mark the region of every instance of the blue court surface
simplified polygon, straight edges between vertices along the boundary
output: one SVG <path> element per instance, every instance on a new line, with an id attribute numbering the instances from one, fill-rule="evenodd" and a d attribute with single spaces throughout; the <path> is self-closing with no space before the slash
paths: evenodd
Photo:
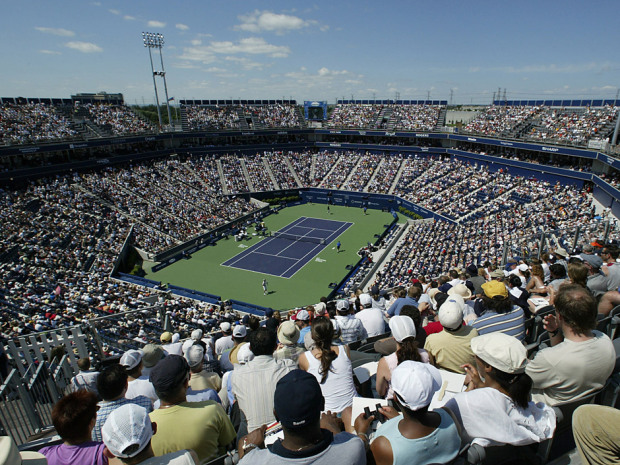
<path id="1" fill-rule="evenodd" d="M 285 278 L 290 278 L 352 225 L 354 223 L 302 217 L 278 231 L 222 264 L 221 265 Z M 277 237 L 281 234 L 287 237 Z"/>

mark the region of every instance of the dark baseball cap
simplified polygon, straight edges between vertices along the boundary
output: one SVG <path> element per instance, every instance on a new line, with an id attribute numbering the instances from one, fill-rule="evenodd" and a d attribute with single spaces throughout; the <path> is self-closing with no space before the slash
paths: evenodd
<path id="1" fill-rule="evenodd" d="M 160 361 L 153 369 L 150 374 L 149 379 L 157 392 L 166 392 L 174 388 L 184 381 L 190 369 L 189 365 L 184 357 L 177 355 L 169 355 Z"/>
<path id="2" fill-rule="evenodd" d="M 301 428 L 319 420 L 321 412 L 324 407 L 324 400 L 320 386 L 316 378 L 311 373 L 297 369 L 290 372 L 280 379 L 276 386 L 274 397 L 274 409 L 277 417 L 283 427 L 290 429 Z"/>

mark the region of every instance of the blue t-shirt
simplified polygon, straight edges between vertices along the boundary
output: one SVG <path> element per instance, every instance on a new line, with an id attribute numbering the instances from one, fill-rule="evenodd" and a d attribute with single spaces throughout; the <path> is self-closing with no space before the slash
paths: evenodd
<path id="1" fill-rule="evenodd" d="M 456 426 L 450 414 L 443 409 L 435 410 L 441 417 L 440 425 L 435 430 L 425 437 L 414 439 L 404 438 L 397 427 L 404 416 L 400 415 L 386 422 L 377 429 L 375 437 L 384 436 L 390 443 L 393 455 L 393 465 L 408 465 L 414 463 L 418 465 L 425 465 L 439 463 L 447 463 L 455 459 L 459 452 L 461 440 Z"/>
<path id="2" fill-rule="evenodd" d="M 311 326 L 307 326 L 300 330 L 300 336 L 297 342 L 299 344 L 304 344 L 304 338 L 307 333 L 310 332 L 311 328 Z"/>
<path id="3" fill-rule="evenodd" d="M 388 314 L 391 318 L 391 316 L 399 315 L 401 310 L 403 306 L 407 305 L 411 305 L 417 308 L 419 303 L 414 299 L 408 296 L 407 297 L 401 298 L 396 299 L 396 300 L 388 310 Z"/>

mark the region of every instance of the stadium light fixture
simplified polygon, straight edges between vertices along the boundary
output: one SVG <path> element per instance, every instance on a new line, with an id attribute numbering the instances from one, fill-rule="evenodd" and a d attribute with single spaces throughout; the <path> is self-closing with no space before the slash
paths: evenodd
<path id="1" fill-rule="evenodd" d="M 170 107 L 169 103 L 171 99 L 168 96 L 166 77 L 166 73 L 164 67 L 162 49 L 165 42 L 164 35 L 160 33 L 142 32 L 142 35 L 144 47 L 148 48 L 155 93 L 158 116 L 160 128 L 162 127 L 162 120 L 156 81 L 157 75 L 163 79 L 165 94 L 168 117 L 169 124 L 172 128 L 172 123 Z M 156 71 L 153 64 L 152 53 L 151 51 L 153 48 L 158 49 L 160 55 L 161 71 Z"/>

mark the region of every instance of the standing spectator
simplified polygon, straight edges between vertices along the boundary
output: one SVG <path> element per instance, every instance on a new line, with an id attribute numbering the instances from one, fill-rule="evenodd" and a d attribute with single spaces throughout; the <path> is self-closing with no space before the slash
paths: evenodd
<path id="1" fill-rule="evenodd" d="M 158 434 L 153 436 L 152 443 L 154 454 L 158 456 L 184 449 L 193 449 L 201 462 L 219 455 L 225 452 L 226 448 L 235 438 L 235 431 L 231 422 L 220 404 L 210 400 L 199 402 L 187 402 L 186 395 L 189 384 L 190 371 L 187 362 L 183 357 L 176 355 L 171 355 L 162 360 L 153 370 L 150 376 L 161 403 L 160 407 L 150 414 L 151 421 L 157 424 Z"/>
<path id="2" fill-rule="evenodd" d="M 541 401 L 551 406 L 575 401 L 601 389 L 615 367 L 616 354 L 612 343 L 607 335 L 595 330 L 597 319 L 597 308 L 595 300 L 588 291 L 579 285 L 568 284 L 561 287 L 554 300 L 556 315 L 547 315 L 544 319 L 544 326 L 550 336 L 551 347 L 538 351 L 532 360 L 527 365 L 526 372 L 533 380 L 532 398 L 536 401 Z"/>
<path id="3" fill-rule="evenodd" d="M 332 344 L 334 333 L 333 325 L 330 320 L 324 317 L 317 317 L 313 323 L 311 332 L 314 348 L 299 356 L 299 367 L 315 376 L 319 382 L 325 399 L 325 409 L 335 413 L 341 413 L 345 426 L 350 425 L 351 419 L 351 407 L 353 400 L 357 395 L 353 379 L 353 373 L 348 346 L 338 346 Z"/>
<path id="4" fill-rule="evenodd" d="M 278 380 L 295 368 L 294 361 L 286 359 L 277 361 L 272 357 L 277 345 L 276 333 L 262 326 L 250 334 L 250 349 L 254 356 L 253 360 L 244 365 L 236 367 L 232 375 L 232 390 L 243 413 L 247 422 L 246 431 L 252 431 L 276 420 L 273 413 L 273 396 Z"/>
<path id="5" fill-rule="evenodd" d="M 64 442 L 58 445 L 43 447 L 39 452 L 46 456 L 48 465 L 108 465 L 109 454 L 103 443 L 92 441 L 92 431 L 95 425 L 97 414 L 97 396 L 92 392 L 85 390 L 80 390 L 62 397 L 52 408 L 52 421 L 57 432 Z"/>

